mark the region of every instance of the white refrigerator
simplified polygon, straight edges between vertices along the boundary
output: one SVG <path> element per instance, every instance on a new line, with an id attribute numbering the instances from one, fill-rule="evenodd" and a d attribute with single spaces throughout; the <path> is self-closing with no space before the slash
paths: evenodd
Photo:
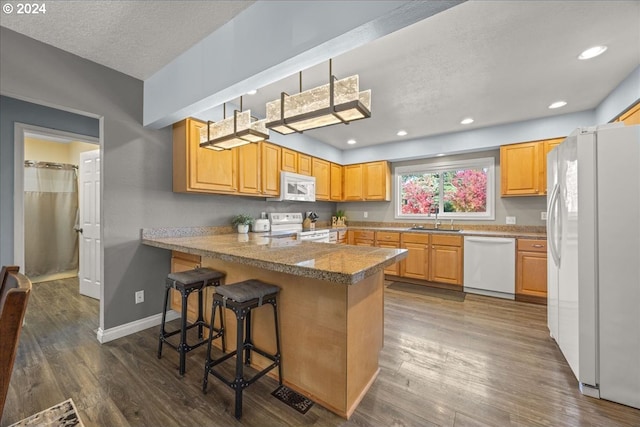
<path id="1" fill-rule="evenodd" d="M 585 394 L 640 408 L 640 126 L 626 126 L 617 123 L 576 130 L 547 155 L 547 175 L 548 301 L 548 327 L 577 379 L 581 390 Z"/>

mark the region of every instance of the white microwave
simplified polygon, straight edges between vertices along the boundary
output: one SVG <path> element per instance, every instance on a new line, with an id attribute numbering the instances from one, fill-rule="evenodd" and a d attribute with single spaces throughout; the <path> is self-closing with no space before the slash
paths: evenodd
<path id="1" fill-rule="evenodd" d="M 276 198 L 269 198 L 268 201 L 295 201 L 316 202 L 316 181 L 315 177 L 303 175 L 295 173 L 281 171 L 280 196 Z"/>

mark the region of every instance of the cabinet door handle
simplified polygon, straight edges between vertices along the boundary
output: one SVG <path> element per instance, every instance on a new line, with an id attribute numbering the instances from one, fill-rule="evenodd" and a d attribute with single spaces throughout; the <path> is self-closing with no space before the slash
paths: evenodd
<path id="1" fill-rule="evenodd" d="M 542 248 L 545 246 L 541 244 L 533 244 L 532 247 L 537 248 Z"/>

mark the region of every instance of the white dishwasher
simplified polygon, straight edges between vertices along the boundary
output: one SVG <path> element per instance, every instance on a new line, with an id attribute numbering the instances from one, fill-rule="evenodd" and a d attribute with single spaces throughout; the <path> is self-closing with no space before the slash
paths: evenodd
<path id="1" fill-rule="evenodd" d="M 509 299 L 514 299 L 515 289 L 515 238 L 466 236 L 464 240 L 464 291 L 468 292 Z"/>

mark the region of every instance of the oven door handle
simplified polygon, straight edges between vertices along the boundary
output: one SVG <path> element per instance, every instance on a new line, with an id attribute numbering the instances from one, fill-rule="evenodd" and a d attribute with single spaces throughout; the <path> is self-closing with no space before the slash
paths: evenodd
<path id="1" fill-rule="evenodd" d="M 312 236 L 302 236 L 298 239 L 300 240 L 305 241 L 327 241 L 329 240 L 329 236 L 327 235 L 314 235 Z"/>

